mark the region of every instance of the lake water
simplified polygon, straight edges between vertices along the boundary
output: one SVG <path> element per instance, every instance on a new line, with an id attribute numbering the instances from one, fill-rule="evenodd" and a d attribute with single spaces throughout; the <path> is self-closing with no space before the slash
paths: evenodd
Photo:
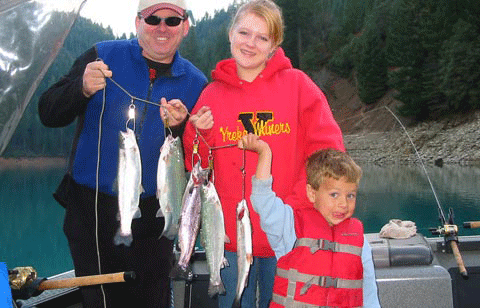
<path id="1" fill-rule="evenodd" d="M 0 170 L 0 216 L 2 220 L 0 231 L 0 262 L 6 262 L 9 268 L 20 266 L 34 266 L 41 277 L 47 277 L 73 268 L 66 240 L 62 230 L 64 209 L 53 199 L 52 195 L 64 173 L 63 168 L 51 168 L 42 170 L 28 169 Z M 422 168 L 395 165 L 382 167 L 370 165 L 363 165 L 364 175 L 362 179 L 357 203 L 356 216 L 362 220 L 367 233 L 378 232 L 391 218 L 415 221 L 419 232 L 431 237 L 429 229 L 439 225 L 437 203 Z M 453 208 L 460 235 L 480 234 L 480 229 L 463 229 L 463 222 L 480 220 L 480 191 L 478 187 L 480 180 L 480 167 L 443 166 L 443 168 L 427 167 L 427 171 L 431 179 L 443 210 L 448 215 L 448 208 Z"/>

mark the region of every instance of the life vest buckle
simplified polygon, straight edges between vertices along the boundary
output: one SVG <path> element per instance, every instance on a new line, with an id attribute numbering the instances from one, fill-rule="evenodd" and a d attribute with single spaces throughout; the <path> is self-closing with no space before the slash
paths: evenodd
<path id="1" fill-rule="evenodd" d="M 318 249 L 325 250 L 335 251 L 336 247 L 336 242 L 332 242 L 324 239 L 319 239 L 317 245 Z"/>
<path id="2" fill-rule="evenodd" d="M 319 284 L 321 287 L 328 288 L 332 287 L 337 288 L 338 279 L 337 278 L 333 278 L 328 276 L 321 276 L 319 282 L 320 282 Z"/>

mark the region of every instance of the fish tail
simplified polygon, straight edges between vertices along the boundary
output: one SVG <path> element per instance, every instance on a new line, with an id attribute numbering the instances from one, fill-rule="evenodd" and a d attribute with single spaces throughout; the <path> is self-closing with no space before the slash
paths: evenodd
<path id="1" fill-rule="evenodd" d="M 114 244 L 117 245 L 117 246 L 122 244 L 126 246 L 130 246 L 133 240 L 132 234 L 125 235 L 121 233 L 121 230 L 119 229 L 114 237 Z"/>
<path id="2" fill-rule="evenodd" d="M 225 294 L 226 291 L 223 283 L 221 281 L 220 284 L 214 284 L 210 283 L 209 286 L 208 291 L 208 295 L 212 298 L 217 294 Z"/>
<path id="3" fill-rule="evenodd" d="M 232 305 L 232 308 L 241 308 L 241 297 L 235 297 L 234 301 Z"/>
<path id="4" fill-rule="evenodd" d="M 177 263 L 171 271 L 169 276 L 174 280 L 185 280 L 190 281 L 193 277 L 193 273 L 191 269 L 190 265 L 185 269 L 184 269 Z"/>

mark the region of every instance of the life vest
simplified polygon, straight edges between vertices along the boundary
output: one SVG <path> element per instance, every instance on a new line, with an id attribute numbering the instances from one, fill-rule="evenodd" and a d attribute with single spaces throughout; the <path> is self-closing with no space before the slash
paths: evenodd
<path id="1" fill-rule="evenodd" d="M 295 224 L 297 236 L 297 240 L 292 251 L 278 260 L 273 290 L 273 297 L 270 307 L 363 307 L 363 267 L 361 257 L 364 238 L 363 233 L 363 224 L 355 218 L 349 218 L 337 225 L 330 227 L 324 217 L 314 208 L 303 208 L 295 211 Z"/>

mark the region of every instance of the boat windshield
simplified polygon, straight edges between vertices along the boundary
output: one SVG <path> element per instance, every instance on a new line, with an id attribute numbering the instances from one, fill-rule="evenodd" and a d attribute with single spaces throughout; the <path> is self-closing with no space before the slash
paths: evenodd
<path id="1" fill-rule="evenodd" d="M 79 13 L 82 6 L 87 0 L 39 0 L 35 1 L 27 0 L 5 0 L 0 2 L 0 156 L 7 146 L 31 98 L 48 69 L 62 47 L 63 43 Z"/>

